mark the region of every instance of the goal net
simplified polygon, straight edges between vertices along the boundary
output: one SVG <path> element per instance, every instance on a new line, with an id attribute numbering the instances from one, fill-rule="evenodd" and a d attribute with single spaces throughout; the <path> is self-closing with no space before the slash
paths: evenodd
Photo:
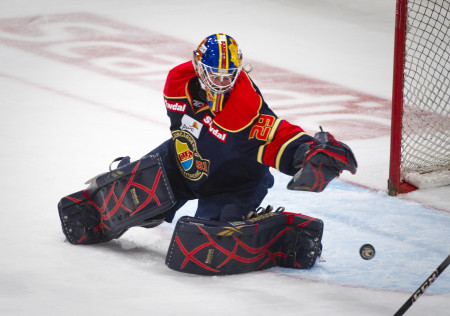
<path id="1" fill-rule="evenodd" d="M 409 192 L 416 189 L 450 184 L 450 102 L 449 98 L 450 40 L 450 0 L 397 0 L 394 58 L 394 67 L 392 113 L 390 171 L 388 185 L 390 195 Z"/>

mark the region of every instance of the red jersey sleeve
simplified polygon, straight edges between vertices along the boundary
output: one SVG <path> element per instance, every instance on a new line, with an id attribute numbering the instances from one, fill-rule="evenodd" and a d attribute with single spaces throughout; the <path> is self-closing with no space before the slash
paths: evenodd
<path id="1" fill-rule="evenodd" d="M 296 149 L 303 143 L 312 141 L 312 137 L 304 132 L 304 130 L 298 126 L 292 124 L 285 120 L 273 117 L 275 116 L 261 114 L 250 131 L 250 138 L 256 137 L 266 142 L 259 147 L 257 157 L 258 162 L 268 165 L 286 174 L 293 175 L 298 170 L 294 168 L 292 161 Z"/>

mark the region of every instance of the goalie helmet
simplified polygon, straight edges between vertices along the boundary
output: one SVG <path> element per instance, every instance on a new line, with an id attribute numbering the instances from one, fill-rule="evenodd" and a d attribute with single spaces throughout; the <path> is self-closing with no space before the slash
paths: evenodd
<path id="1" fill-rule="evenodd" d="M 229 35 L 218 33 L 209 36 L 203 40 L 193 54 L 193 65 L 203 87 L 206 91 L 208 104 L 213 112 L 217 112 L 221 111 L 226 100 L 237 79 L 242 68 L 242 55 L 235 40 Z"/>

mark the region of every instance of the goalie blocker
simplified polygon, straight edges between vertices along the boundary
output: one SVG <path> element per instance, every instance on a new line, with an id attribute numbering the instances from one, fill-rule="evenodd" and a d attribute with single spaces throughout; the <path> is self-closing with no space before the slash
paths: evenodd
<path id="1" fill-rule="evenodd" d="M 159 155 L 146 157 L 102 175 L 93 180 L 87 189 L 72 194 L 62 198 L 58 205 L 58 209 L 63 231 L 68 241 L 73 244 L 92 244 L 109 241 L 120 236 L 130 227 L 139 226 L 149 228 L 161 224 L 164 220 L 162 213 L 174 205 L 174 197 Z"/>
<path id="2" fill-rule="evenodd" d="M 281 211 L 262 214 L 248 220 L 227 223 L 201 219 L 187 216 L 181 217 L 177 223 L 166 258 L 166 265 L 170 268 L 177 271 L 202 275 L 222 275 L 242 273 L 278 266 L 298 269 L 311 268 L 314 264 L 322 249 L 321 241 L 323 230 L 323 224 L 322 220 L 303 215 Z"/>

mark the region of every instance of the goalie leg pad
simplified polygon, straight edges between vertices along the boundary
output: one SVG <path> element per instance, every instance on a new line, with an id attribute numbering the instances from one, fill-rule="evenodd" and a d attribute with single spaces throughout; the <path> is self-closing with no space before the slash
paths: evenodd
<path id="1" fill-rule="evenodd" d="M 117 238 L 129 228 L 134 226 L 153 227 L 163 222 L 164 218 L 160 215 L 174 205 L 175 200 L 160 157 L 156 155 L 146 157 L 102 175 L 95 179 L 86 190 L 76 192 L 61 199 L 58 205 L 58 209 L 63 231 L 68 241 L 73 244 L 91 244 L 108 241 Z"/>
<path id="2" fill-rule="evenodd" d="M 322 220 L 299 214 L 283 212 L 273 212 L 264 214 L 250 220 L 226 223 L 217 221 L 205 220 L 187 216 L 181 217 L 177 223 L 166 258 L 166 265 L 171 269 L 182 272 L 203 275 L 225 275 L 243 273 L 277 266 L 301 269 L 310 268 L 315 264 L 316 259 L 321 253 L 322 248 L 321 241 L 323 230 L 323 224 Z"/>

